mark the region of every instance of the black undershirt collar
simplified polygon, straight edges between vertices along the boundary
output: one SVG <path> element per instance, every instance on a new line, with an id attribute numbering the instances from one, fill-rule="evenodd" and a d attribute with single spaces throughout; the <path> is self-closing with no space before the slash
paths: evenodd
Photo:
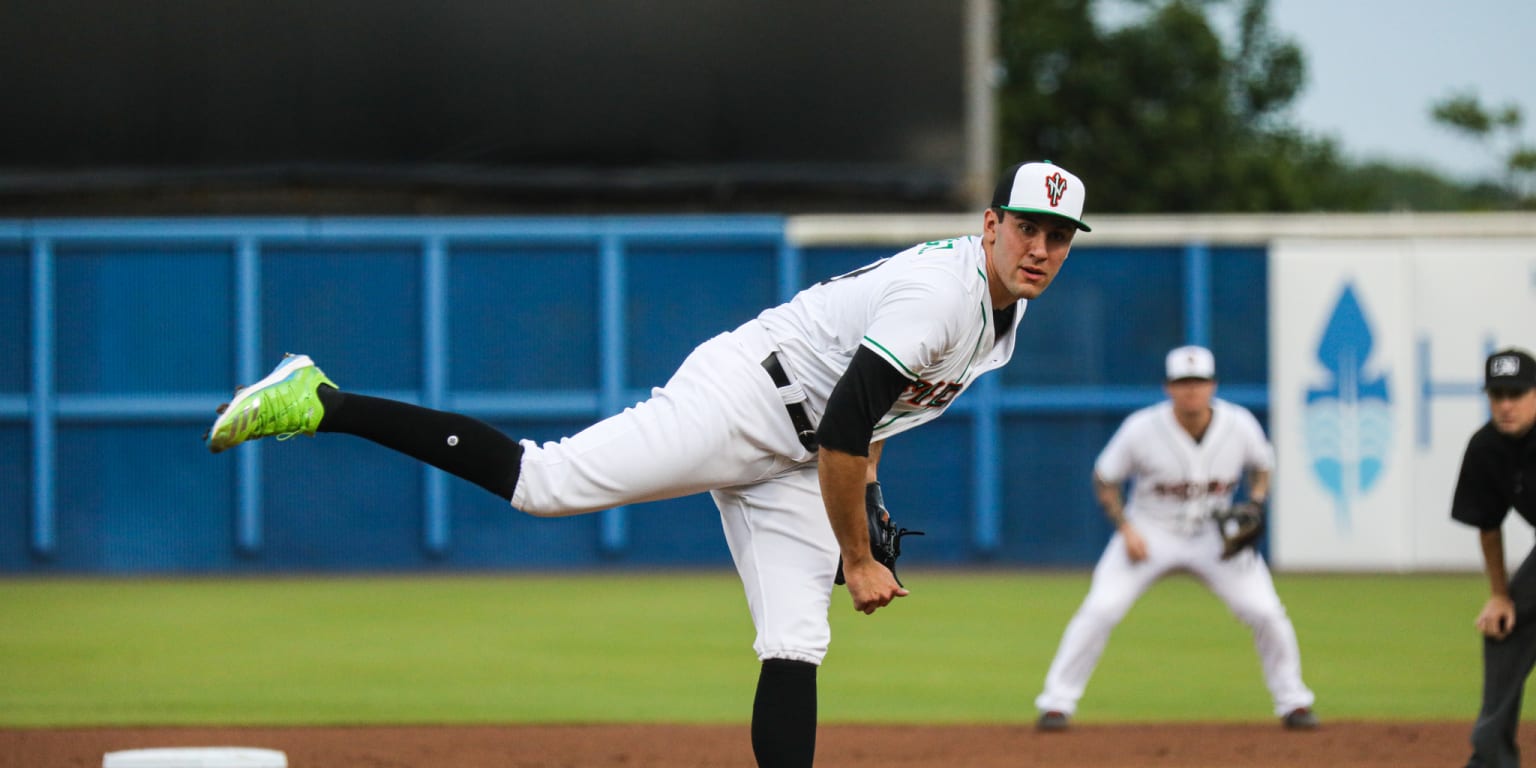
<path id="1" fill-rule="evenodd" d="M 1017 308 L 1017 302 L 1009 304 L 1005 309 L 993 309 L 993 316 L 995 331 L 994 343 L 1000 340 L 1012 327 L 1014 318 Z"/>

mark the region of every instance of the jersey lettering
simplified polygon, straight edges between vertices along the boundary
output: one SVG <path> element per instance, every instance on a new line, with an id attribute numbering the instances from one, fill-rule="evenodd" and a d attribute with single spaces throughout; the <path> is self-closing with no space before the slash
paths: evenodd
<path id="1" fill-rule="evenodd" d="M 919 379 L 908 386 L 901 398 L 916 407 L 941 408 L 947 406 L 964 388 L 963 384 L 947 382 L 929 382 Z"/>
<path id="2" fill-rule="evenodd" d="M 1229 494 L 1236 488 L 1236 483 L 1225 483 L 1215 480 L 1202 484 L 1190 482 L 1174 483 L 1159 482 L 1152 485 L 1153 492 L 1160 496 L 1170 497 L 1185 501 L 1202 497 L 1221 497 Z"/>
<path id="3" fill-rule="evenodd" d="M 925 242 L 918 252 L 919 255 L 935 250 L 953 250 L 956 246 L 957 238 Z"/>
<path id="4" fill-rule="evenodd" d="M 914 404 L 920 404 L 932 391 L 935 386 L 933 383 L 927 382 L 920 379 L 908 386 L 902 398 Z"/>

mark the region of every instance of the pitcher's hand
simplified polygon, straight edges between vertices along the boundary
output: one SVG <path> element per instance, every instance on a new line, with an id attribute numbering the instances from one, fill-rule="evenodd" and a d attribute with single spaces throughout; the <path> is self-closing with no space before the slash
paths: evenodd
<path id="1" fill-rule="evenodd" d="M 853 601 L 854 609 L 872 615 L 876 610 L 889 604 L 896 598 L 908 595 L 909 591 L 900 586 L 890 570 L 872 558 L 865 558 L 851 566 L 845 561 L 843 570 L 847 589 Z"/>

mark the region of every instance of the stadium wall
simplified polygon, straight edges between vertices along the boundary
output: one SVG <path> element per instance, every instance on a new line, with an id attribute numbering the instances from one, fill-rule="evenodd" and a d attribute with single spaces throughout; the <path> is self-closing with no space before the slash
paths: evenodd
<path id="1" fill-rule="evenodd" d="M 0 573 L 171 573 L 723 566 L 730 563 L 712 504 L 702 495 L 555 521 L 523 516 L 469 485 L 349 437 L 260 444 L 210 457 L 199 437 L 235 383 L 253 381 L 287 351 L 311 353 L 343 387 L 477 415 L 518 436 L 552 440 L 636 401 L 662 382 L 693 346 L 808 285 L 921 241 L 977 231 L 976 216 L 64 220 L 0 220 L 0 355 L 14 363 L 0 370 Z M 1188 341 L 1216 350 L 1225 397 L 1269 416 L 1274 243 L 1298 237 L 1365 241 L 1422 238 L 1536 237 L 1536 216 L 1511 216 L 1097 217 L 1051 292 L 1029 307 L 1015 360 L 999 375 L 983 379 L 938 422 L 892 443 L 881 465 L 888 495 L 906 523 L 929 533 L 909 554 L 912 564 L 1087 567 L 1110 534 L 1088 491 L 1091 460 L 1127 412 L 1159 398 L 1162 354 Z"/>

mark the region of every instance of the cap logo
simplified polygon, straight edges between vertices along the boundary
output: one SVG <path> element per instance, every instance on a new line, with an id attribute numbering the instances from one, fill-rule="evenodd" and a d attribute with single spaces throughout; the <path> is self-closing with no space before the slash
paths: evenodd
<path id="1" fill-rule="evenodd" d="M 1515 376 L 1519 374 L 1520 362 L 1519 358 L 1514 355 L 1505 355 L 1494 358 L 1491 363 L 1490 370 L 1490 376 L 1494 377 L 1505 376 Z"/>
<path id="2" fill-rule="evenodd" d="M 1066 178 L 1058 172 L 1045 178 L 1045 183 L 1046 193 L 1053 208 L 1058 206 L 1068 186 Z"/>

